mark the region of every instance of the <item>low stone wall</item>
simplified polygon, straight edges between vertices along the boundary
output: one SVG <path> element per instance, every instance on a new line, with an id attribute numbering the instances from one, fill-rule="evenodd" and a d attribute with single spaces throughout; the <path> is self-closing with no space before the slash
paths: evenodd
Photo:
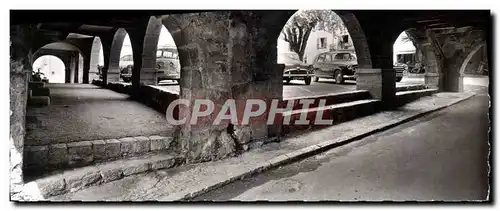
<path id="1" fill-rule="evenodd" d="M 421 90 L 414 90 L 397 92 L 396 94 L 397 104 L 398 107 L 416 100 L 422 97 L 429 96 L 439 92 L 439 90 L 437 89 L 425 89 Z"/>
<path id="2" fill-rule="evenodd" d="M 115 160 L 123 158 L 136 156 L 151 152 L 165 151 L 170 149 L 173 137 L 152 136 L 148 137 L 142 136 L 137 137 L 129 137 L 118 139 L 99 140 L 52 144 L 48 145 L 29 146 L 25 146 L 24 155 L 24 165 L 25 171 L 30 171 L 34 175 L 45 173 L 52 170 L 79 167 L 102 162 Z"/>
<path id="3" fill-rule="evenodd" d="M 144 85 L 139 87 L 139 91 L 136 97 L 134 95 L 134 99 L 151 107 L 152 107 L 161 112 L 165 112 L 169 104 L 175 100 L 179 99 L 179 94 L 158 89 L 148 85 Z M 132 95 L 132 85 L 127 83 L 115 82 L 109 82 L 105 87 L 116 92 L 125 94 Z M 92 84 L 103 87 L 102 81 L 98 80 L 93 80 Z"/>

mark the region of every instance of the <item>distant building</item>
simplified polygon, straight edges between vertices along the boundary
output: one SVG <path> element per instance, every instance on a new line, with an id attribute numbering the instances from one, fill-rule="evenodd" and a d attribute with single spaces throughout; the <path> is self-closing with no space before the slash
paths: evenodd
<path id="1" fill-rule="evenodd" d="M 419 61 L 421 61 L 416 53 L 416 49 L 412 42 L 409 40 L 407 34 L 403 31 L 398 37 L 393 45 L 393 64 L 399 63 L 406 64 L 410 63 L 409 64 L 413 65 Z"/>
<path id="2" fill-rule="evenodd" d="M 326 31 L 318 30 L 311 32 L 310 36 L 309 36 L 304 54 L 303 62 L 307 64 L 311 64 L 314 62 L 314 58 L 319 54 L 325 52 L 339 50 L 350 50 L 354 51 L 354 46 L 351 38 L 346 31 L 342 32 L 337 32 L 338 35 L 336 36 L 332 33 Z M 278 41 L 278 52 L 287 52 L 291 51 L 290 47 L 288 42 L 284 41 L 281 35 Z"/>

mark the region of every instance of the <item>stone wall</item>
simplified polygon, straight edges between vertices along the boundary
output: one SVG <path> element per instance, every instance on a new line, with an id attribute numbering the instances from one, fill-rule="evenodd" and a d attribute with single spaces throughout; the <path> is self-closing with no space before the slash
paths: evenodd
<path id="1" fill-rule="evenodd" d="M 28 89 L 27 80 L 28 82 L 28 73 L 23 69 L 23 65 L 19 62 L 15 62 L 11 61 L 10 78 L 10 194 L 11 200 L 20 200 L 23 183 L 23 175 L 22 173 L 24 144 L 26 108 L 28 95 L 27 93 Z"/>

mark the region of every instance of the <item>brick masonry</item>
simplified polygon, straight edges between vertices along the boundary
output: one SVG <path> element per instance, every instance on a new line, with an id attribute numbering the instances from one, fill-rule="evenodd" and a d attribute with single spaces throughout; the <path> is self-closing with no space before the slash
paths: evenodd
<path id="1" fill-rule="evenodd" d="M 140 136 L 138 137 L 129 137 L 117 139 L 71 142 L 72 143 L 60 143 L 47 145 L 31 146 L 26 146 L 24 158 L 25 158 L 25 167 L 29 169 L 31 168 L 38 169 L 56 169 L 72 167 L 85 166 L 101 162 L 142 155 L 151 152 L 157 152 L 171 149 L 173 137 L 155 136 Z"/>

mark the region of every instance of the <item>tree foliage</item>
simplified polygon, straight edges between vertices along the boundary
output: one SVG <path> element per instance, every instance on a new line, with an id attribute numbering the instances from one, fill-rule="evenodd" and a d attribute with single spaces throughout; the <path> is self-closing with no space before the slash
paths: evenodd
<path id="1" fill-rule="evenodd" d="M 304 52 L 306 47 L 309 36 L 312 31 L 320 30 L 330 32 L 335 36 L 344 35 L 347 31 L 340 17 L 330 10 L 299 10 L 291 17 L 285 25 L 282 31 L 282 37 L 284 41 L 288 42 L 292 51 L 297 53 L 301 61 L 303 61 Z"/>

